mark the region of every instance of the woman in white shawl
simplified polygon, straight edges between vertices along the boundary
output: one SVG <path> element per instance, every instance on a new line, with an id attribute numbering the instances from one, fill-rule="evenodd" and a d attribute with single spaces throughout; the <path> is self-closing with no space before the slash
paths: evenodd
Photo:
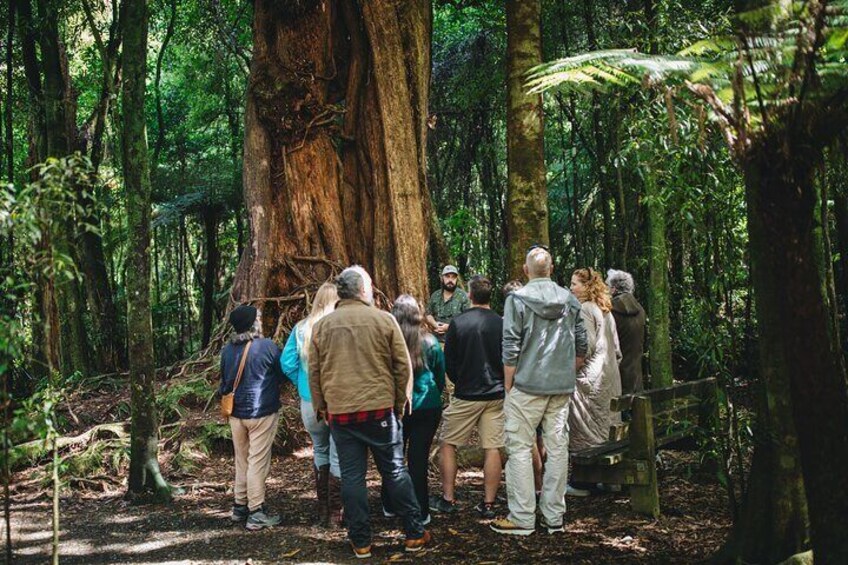
<path id="1" fill-rule="evenodd" d="M 615 323 L 611 310 L 610 292 L 600 273 L 589 268 L 575 270 L 571 280 L 571 291 L 582 303 L 581 313 L 587 333 L 588 349 L 584 365 L 578 373 L 569 415 L 569 450 L 573 452 L 598 445 L 608 441 L 610 426 L 621 422 L 620 414 L 609 411 L 611 398 L 621 395 L 621 380 L 619 371 L 620 351 Z"/>

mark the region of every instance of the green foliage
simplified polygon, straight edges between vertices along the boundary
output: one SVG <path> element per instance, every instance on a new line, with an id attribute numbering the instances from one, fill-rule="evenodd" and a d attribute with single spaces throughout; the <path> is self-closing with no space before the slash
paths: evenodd
<path id="1" fill-rule="evenodd" d="M 156 395 L 157 410 L 162 420 L 166 422 L 180 419 L 185 417 L 188 407 L 206 407 L 216 393 L 204 376 L 198 376 L 184 379 L 170 381 Z"/>
<path id="2" fill-rule="evenodd" d="M 848 52 L 845 47 L 848 36 L 848 0 L 829 2 L 826 10 L 820 3 L 793 2 L 770 2 L 759 8 L 737 15 L 738 34 L 734 36 L 718 36 L 695 42 L 675 56 L 647 55 L 629 50 L 595 51 L 543 64 L 532 71 L 528 78 L 528 88 L 535 92 L 557 88 L 579 93 L 602 91 L 611 86 L 618 87 L 662 81 L 668 84 L 683 80 L 695 95 L 705 100 L 713 108 L 715 118 L 729 128 L 738 131 L 748 127 L 758 127 L 769 120 L 769 112 L 784 113 L 785 109 L 796 105 L 813 91 L 819 96 L 826 97 L 844 88 L 848 70 Z M 739 105 L 759 109 L 758 113 L 742 116 Z M 815 77 L 810 76 L 811 62 L 815 62 Z M 820 83 L 816 89 L 809 88 L 812 80 Z M 699 90 L 694 84 L 709 87 L 709 91 Z M 735 101 L 736 109 L 725 106 Z"/>

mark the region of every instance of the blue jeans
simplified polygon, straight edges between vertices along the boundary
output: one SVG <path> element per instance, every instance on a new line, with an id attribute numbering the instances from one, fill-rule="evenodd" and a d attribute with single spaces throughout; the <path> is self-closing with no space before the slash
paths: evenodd
<path id="1" fill-rule="evenodd" d="M 337 478 L 341 476 L 338 456 L 335 443 L 331 436 L 329 427 L 325 421 L 317 419 L 313 404 L 309 401 L 301 399 L 301 412 L 302 420 L 306 430 L 310 434 L 313 445 L 314 467 L 319 468 L 328 464 L 330 465 L 330 473 Z"/>
<path id="2" fill-rule="evenodd" d="M 402 520 L 407 539 L 418 539 L 422 537 L 424 530 L 421 520 L 419 507 L 409 473 L 403 461 L 403 440 L 400 424 L 392 412 L 381 420 L 343 425 L 331 424 L 330 428 L 338 450 L 342 484 L 341 491 L 349 538 L 356 547 L 370 546 L 372 534 L 370 523 L 366 478 L 369 448 L 380 473 L 393 510 Z"/>

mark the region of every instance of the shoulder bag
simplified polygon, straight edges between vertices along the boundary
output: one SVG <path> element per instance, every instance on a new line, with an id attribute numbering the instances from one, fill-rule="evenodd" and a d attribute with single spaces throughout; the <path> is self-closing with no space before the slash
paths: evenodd
<path id="1" fill-rule="evenodd" d="M 245 367 L 247 356 L 252 343 L 252 340 L 247 342 L 241 358 L 233 388 L 230 393 L 222 395 L 220 403 L 221 412 L 222 416 L 226 419 L 232 415 L 234 407 L 234 395 L 236 390 L 240 383 Z"/>

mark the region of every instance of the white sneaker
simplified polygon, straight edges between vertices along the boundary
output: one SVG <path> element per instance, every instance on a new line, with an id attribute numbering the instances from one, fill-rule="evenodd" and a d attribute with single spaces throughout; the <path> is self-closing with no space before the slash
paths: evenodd
<path id="1" fill-rule="evenodd" d="M 570 483 L 569 485 L 568 483 L 566 491 L 566 496 L 581 497 L 587 497 L 591 495 L 590 491 L 573 487 Z"/>

